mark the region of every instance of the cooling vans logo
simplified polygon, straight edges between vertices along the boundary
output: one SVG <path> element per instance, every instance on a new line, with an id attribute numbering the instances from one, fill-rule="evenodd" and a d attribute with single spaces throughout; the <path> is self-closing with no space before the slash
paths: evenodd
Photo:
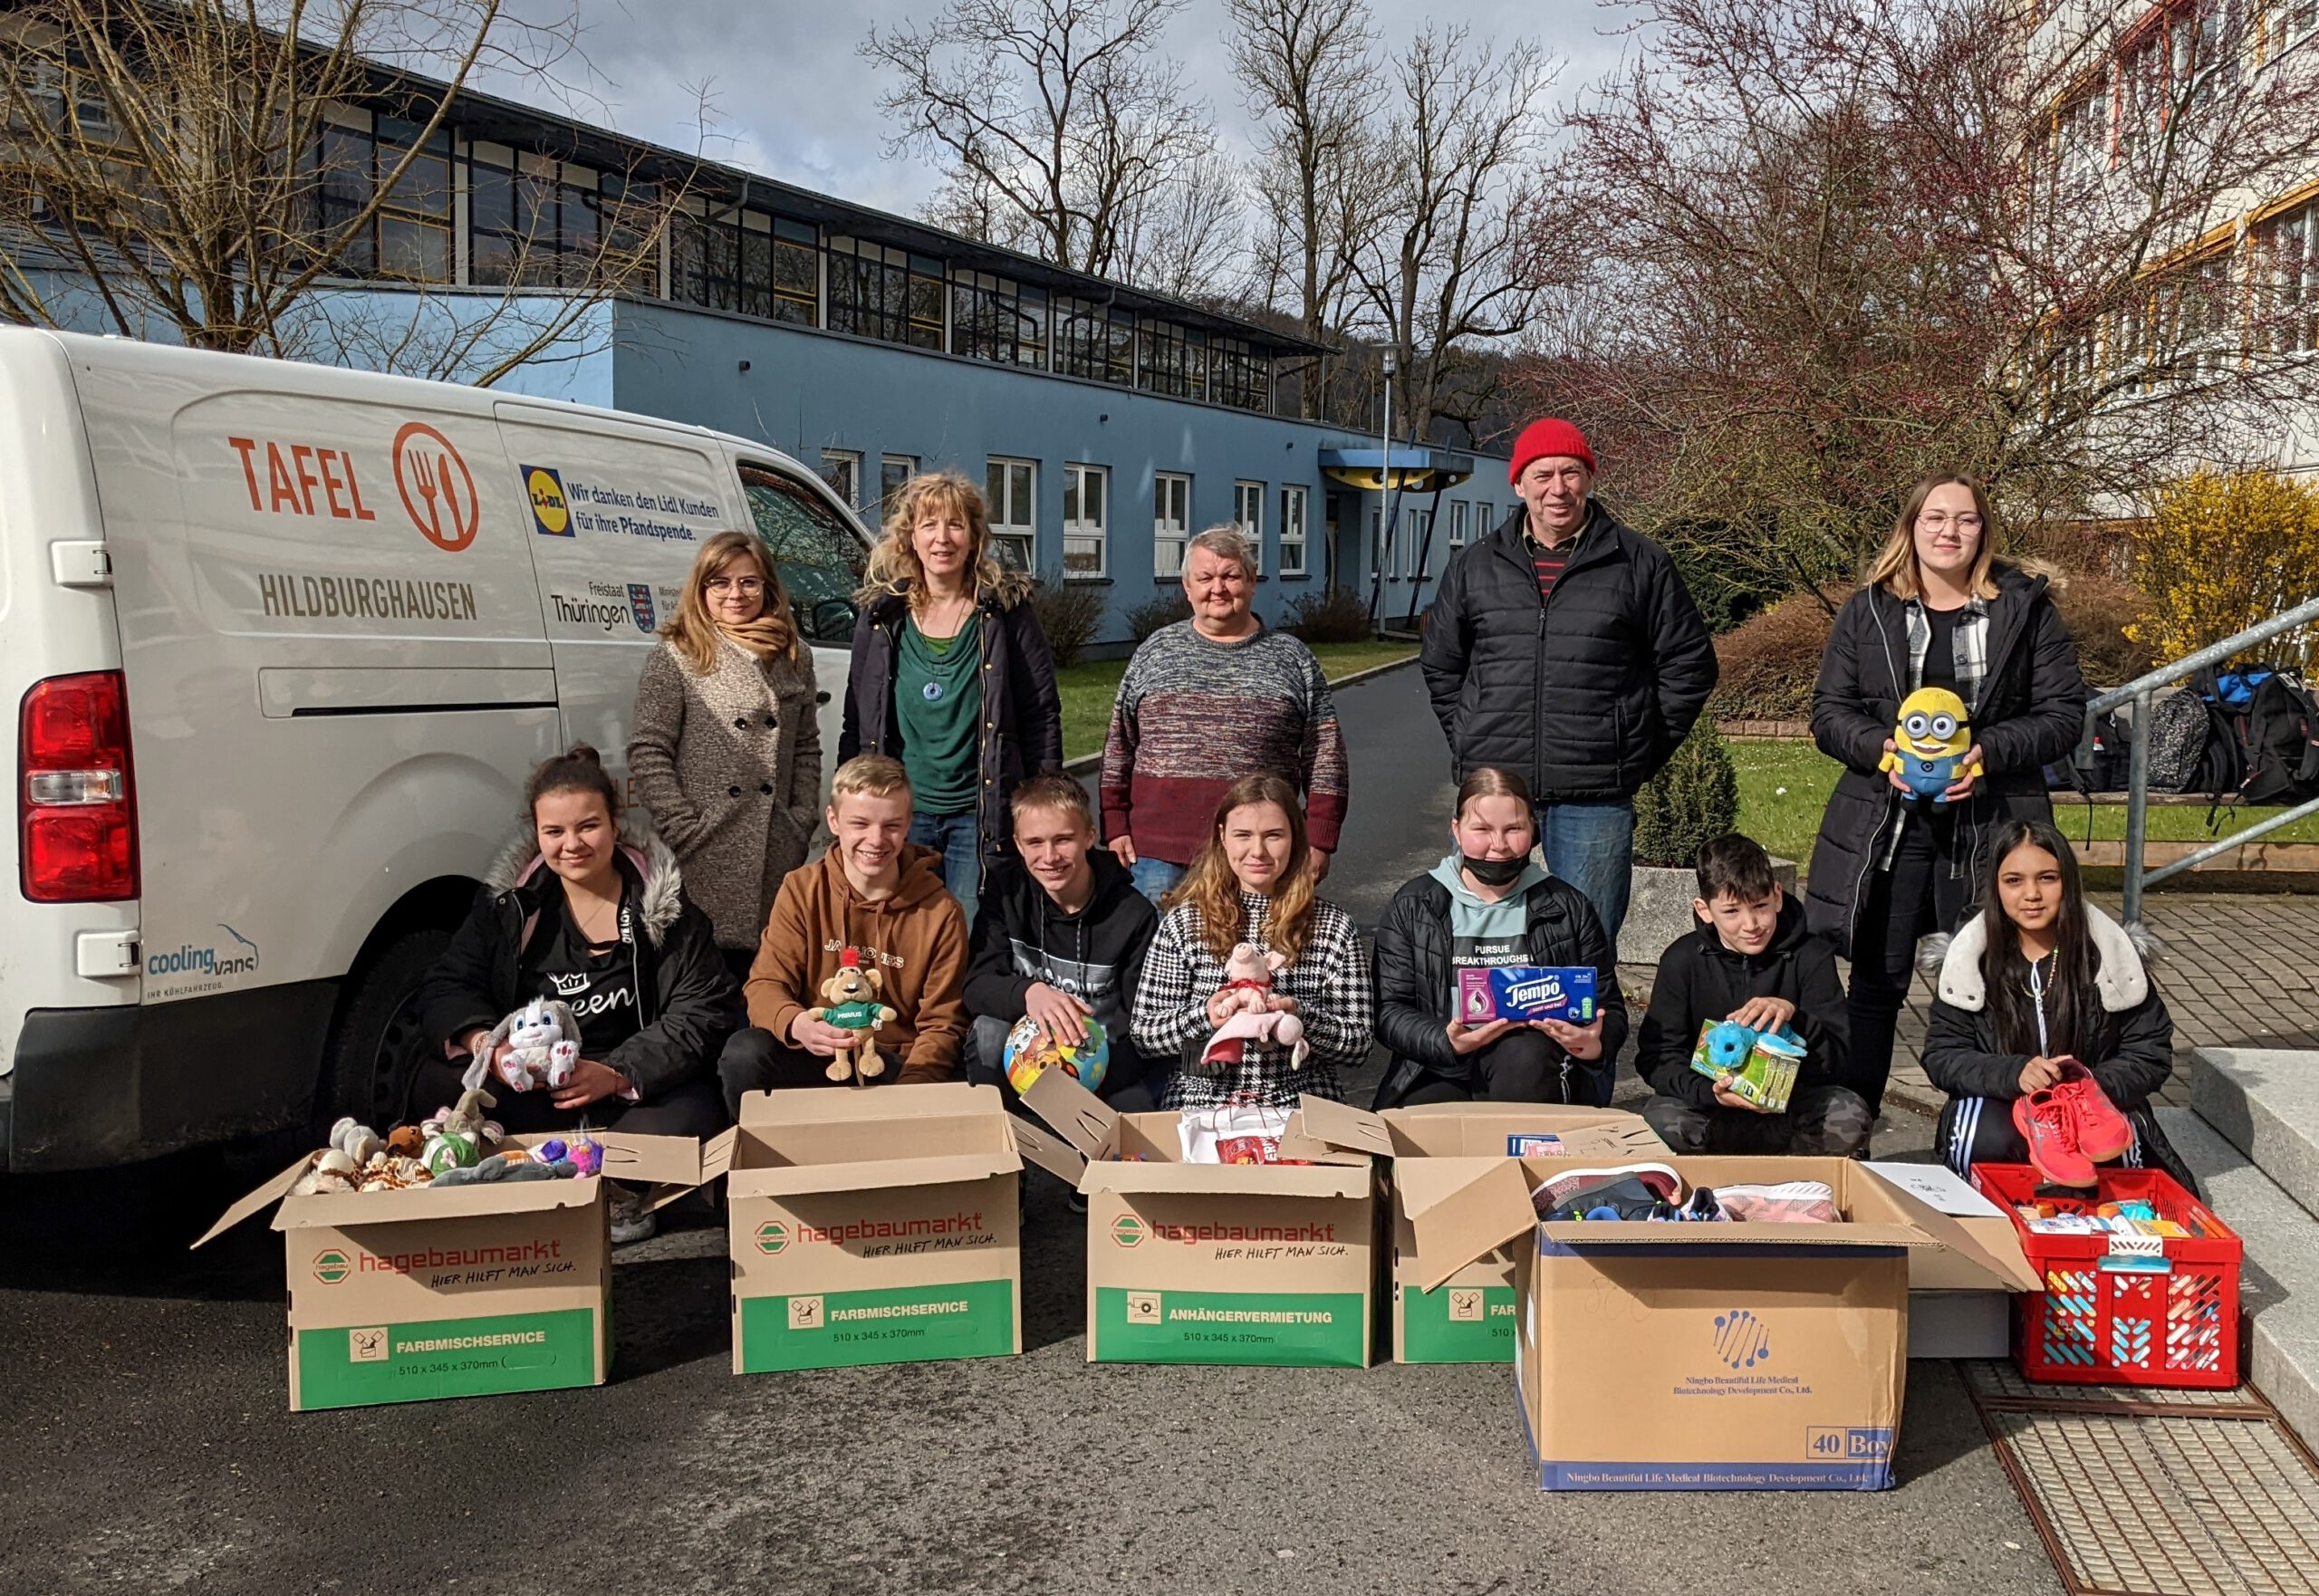
<path id="1" fill-rule="evenodd" d="M 1718 1359 L 1733 1370 L 1752 1369 L 1769 1360 L 1768 1327 L 1750 1311 L 1737 1310 L 1714 1317 L 1713 1349 Z"/>
<path id="2" fill-rule="evenodd" d="M 197 947 L 188 944 L 174 951 L 151 953 L 146 958 L 146 974 L 154 976 L 191 976 L 217 980 L 256 973 L 261 964 L 258 946 L 230 927 L 220 923 L 217 928 L 231 940 L 227 945 Z"/>
<path id="3" fill-rule="evenodd" d="M 565 538 L 573 536 L 570 506 L 559 473 L 552 468 L 523 466 L 525 490 L 537 534 Z"/>
<path id="4" fill-rule="evenodd" d="M 473 542 L 479 525 L 480 509 L 473 478 L 463 458 L 447 438 L 432 426 L 410 421 L 399 429 L 392 445 L 393 475 L 404 508 L 417 529 L 434 545 L 451 553 L 462 551 Z"/>

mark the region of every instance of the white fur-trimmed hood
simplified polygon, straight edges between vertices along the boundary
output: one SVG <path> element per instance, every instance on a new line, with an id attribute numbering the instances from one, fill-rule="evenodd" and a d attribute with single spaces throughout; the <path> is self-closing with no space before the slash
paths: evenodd
<path id="1" fill-rule="evenodd" d="M 2105 1011 L 2115 1014 L 2131 1009 L 2145 1000 L 2150 989 L 2141 950 L 2130 932 L 2090 902 L 2083 909 L 2096 953 L 2095 985 Z M 1939 966 L 1937 991 L 1941 1001 L 1965 1012 L 1980 1013 L 1987 1002 L 1981 961 L 1988 945 L 1985 918 L 1977 912 L 1949 939 Z"/>
<path id="2" fill-rule="evenodd" d="M 638 920 L 653 947 L 658 948 L 683 909 L 682 876 L 676 857 L 646 820 L 633 810 L 622 822 L 620 846 L 642 881 L 642 891 L 637 908 Z M 485 879 L 487 887 L 495 895 L 524 885 L 545 867 L 532 830 L 527 826 L 501 851 Z"/>

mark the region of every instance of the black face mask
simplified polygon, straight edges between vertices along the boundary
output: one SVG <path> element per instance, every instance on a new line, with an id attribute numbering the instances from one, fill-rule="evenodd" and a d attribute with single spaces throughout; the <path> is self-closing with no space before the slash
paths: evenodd
<path id="1" fill-rule="evenodd" d="M 1512 884 L 1519 879 L 1530 863 L 1526 855 L 1506 860 L 1488 860 L 1460 853 L 1461 869 L 1477 882 L 1489 887 L 1505 887 Z"/>

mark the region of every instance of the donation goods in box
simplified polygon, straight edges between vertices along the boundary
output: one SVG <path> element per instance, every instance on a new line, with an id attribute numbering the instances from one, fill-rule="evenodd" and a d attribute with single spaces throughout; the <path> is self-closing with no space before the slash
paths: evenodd
<path id="1" fill-rule="evenodd" d="M 1434 1287 L 1499 1247 L 1515 1244 L 1516 1381 L 1521 1423 L 1544 1490 L 1881 1489 L 1889 1485 L 1904 1390 L 1910 1253 L 1947 1249 L 2003 1289 L 2021 1289 L 2027 1278 L 2018 1257 L 1996 1255 L 1946 1216 L 1843 1159 L 1704 1157 L 1647 1161 L 1674 1183 L 1666 1203 L 1690 1222 L 1619 1216 L 1564 1199 L 1586 1172 L 1562 1159 L 1408 1159 L 1395 1166 L 1416 1234 L 1421 1285 Z M 1550 1212 L 1590 1211 L 1598 1217 L 1544 1219 L 1533 1194 L 1544 1185 Z M 1712 1217 L 1738 1211 L 1743 1191 L 1751 1214 L 1785 1213 L 1788 1222 Z"/>
<path id="2" fill-rule="evenodd" d="M 1554 1157 L 1610 1163 L 1667 1158 L 1669 1150 L 1639 1115 L 1616 1110 L 1509 1103 L 1448 1103 L 1387 1110 L 1380 1117 L 1388 1129 L 1395 1161 L 1385 1180 L 1390 1196 L 1393 1358 L 1401 1364 L 1513 1360 L 1516 1314 L 1513 1260 L 1504 1250 L 1465 1266 L 1432 1292 L 1419 1289 L 1416 1241 L 1398 1172 L 1407 1160 L 1424 1158 Z"/>
<path id="3" fill-rule="evenodd" d="M 733 1285 L 733 1370 L 746 1373 L 1019 1353 L 1020 1349 L 1019 1175 L 1026 1155 L 1075 1179 L 1080 1160 L 1033 1125 L 1007 1113 L 996 1086 L 931 1082 L 860 1089 L 794 1089 L 745 1095 L 737 1126 L 706 1145 L 703 1177 L 726 1176 Z"/>
<path id="4" fill-rule="evenodd" d="M 1278 1139 L 1279 1162 L 1194 1163 L 1186 1159 L 1183 1116 L 1173 1112 L 1118 1114 L 1061 1072 L 1048 1070 L 1024 1099 L 1085 1161 L 1075 1183 L 1087 1198 L 1088 1360 L 1097 1361 L 1365 1367 L 1370 1362 L 1378 1241 L 1375 1160 L 1390 1150 L 1379 1118 L 1331 1101 L 1304 1096 Z"/>
<path id="5" fill-rule="evenodd" d="M 271 1205 L 284 1240 L 288 1292 L 290 1407 L 293 1411 L 587 1386 L 604 1381 L 610 1353 L 607 1181 L 647 1189 L 656 1208 L 700 1183 L 700 1144 L 693 1139 L 590 1131 L 603 1155 L 601 1176 L 298 1196 L 290 1193 L 313 1165 L 311 1154 L 236 1203 L 194 1245 L 199 1246 Z M 559 1138 L 515 1135 L 506 1141 L 534 1150 Z"/>

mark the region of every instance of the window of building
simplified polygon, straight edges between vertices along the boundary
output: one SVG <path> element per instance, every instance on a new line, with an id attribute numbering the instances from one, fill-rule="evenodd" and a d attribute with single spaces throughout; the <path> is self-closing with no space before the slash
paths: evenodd
<path id="1" fill-rule="evenodd" d="M 1369 545 L 1370 555 L 1369 574 L 1372 582 L 1377 579 L 1382 568 L 1382 549 L 1381 510 L 1372 507 L 1371 511 Z"/>
<path id="2" fill-rule="evenodd" d="M 1154 489 L 1154 575 L 1162 578 L 1179 578 L 1183 572 L 1189 534 L 1190 477 L 1183 474 L 1157 473 Z"/>
<path id="3" fill-rule="evenodd" d="M 355 229 L 340 254 L 339 269 L 351 275 L 388 277 L 417 282 L 448 283 L 454 276 L 451 148 L 449 134 L 439 131 L 421 148 L 416 144 L 420 128 L 405 120 L 363 112 L 343 112 L 322 129 L 309 159 L 315 194 L 317 234 L 325 239 L 337 237 L 367 207 L 409 154 L 409 165 L 367 220 Z"/>
<path id="4" fill-rule="evenodd" d="M 1208 397 L 1206 334 L 1177 324 L 1146 320 L 1139 330 L 1137 383 L 1142 389 L 1173 397 L 1204 399 Z"/>
<path id="5" fill-rule="evenodd" d="M 1283 577 L 1305 575 L 1306 572 L 1306 533 L 1307 489 L 1302 486 L 1285 486 L 1281 490 L 1278 570 Z"/>
<path id="6" fill-rule="evenodd" d="M 1263 553 L 1264 543 L 1262 514 L 1265 491 L 1265 484 L 1243 480 L 1235 483 L 1233 521 L 1248 542 L 1255 554 L 1256 574 L 1261 576 L 1264 569 Z"/>
<path id="7" fill-rule="evenodd" d="M 1469 506 L 1466 501 L 1452 501 L 1448 535 L 1448 551 L 1453 554 L 1464 547 L 1467 538 Z"/>
<path id="8" fill-rule="evenodd" d="M 1054 370 L 1066 375 L 1126 386 L 1134 384 L 1135 319 L 1131 313 L 1083 298 L 1058 296 L 1054 300 Z"/>
<path id="9" fill-rule="evenodd" d="M 678 301 L 801 325 L 818 324 L 819 279 L 818 231 L 813 226 L 754 210 L 713 207 L 694 204 L 673 217 L 670 229 L 670 297 Z"/>
<path id="10" fill-rule="evenodd" d="M 823 480 L 849 508 L 859 510 L 862 503 L 860 492 L 862 457 L 859 452 L 824 448 L 822 452 L 821 474 Z"/>
<path id="11" fill-rule="evenodd" d="M 1063 567 L 1065 577 L 1094 578 L 1108 575 L 1107 540 L 1108 473 L 1104 466 L 1073 464 L 1064 466 L 1063 515 Z"/>
<path id="12" fill-rule="evenodd" d="M 2258 335 L 2265 345 L 2277 353 L 2319 349 L 2319 202 L 2313 202 L 2264 222 L 2254 230 L 2253 275 L 2260 294 Z"/>
<path id="13" fill-rule="evenodd" d="M 586 286 L 601 267 L 605 250 L 606 178 L 590 168 L 479 141 L 471 147 L 468 159 L 470 281 L 479 285 Z"/>
<path id="14" fill-rule="evenodd" d="M 988 274 L 955 270 L 951 281 L 950 352 L 1003 363 L 1044 370 L 1048 362 L 1048 303 L 1046 291 Z"/>
<path id="15" fill-rule="evenodd" d="M 1035 515 L 1036 465 L 1034 461 L 992 457 L 987 460 L 986 499 L 994 551 L 1005 564 L 1019 572 L 1035 572 Z"/>
<path id="16" fill-rule="evenodd" d="M 1404 567 L 1411 580 L 1423 582 L 1429 579 L 1431 562 L 1430 534 L 1434 518 L 1432 510 L 1411 510 L 1407 513 L 1402 535 Z"/>
<path id="17" fill-rule="evenodd" d="M 880 522 L 890 514 L 895 497 L 910 477 L 917 474 L 919 462 L 915 456 L 887 454 L 880 457 Z"/>
<path id="18" fill-rule="evenodd" d="M 1210 339 L 1211 395 L 1217 402 L 1258 412 L 1267 411 L 1270 405 L 1270 365 L 1267 360 L 1254 353 L 1246 341 L 1219 337 Z"/>
<path id="19" fill-rule="evenodd" d="M 861 572 L 861 549 L 852 532 L 809 486 L 769 468 L 743 465 L 741 476 L 755 529 L 771 552 L 775 571 L 787 594 L 799 629 L 809 639 L 842 645 L 851 639 L 856 617 L 852 597 Z"/>
<path id="20" fill-rule="evenodd" d="M 832 236 L 827 244 L 827 326 L 832 330 L 938 351 L 945 347 L 946 284 L 942 262 L 846 236 Z"/>

